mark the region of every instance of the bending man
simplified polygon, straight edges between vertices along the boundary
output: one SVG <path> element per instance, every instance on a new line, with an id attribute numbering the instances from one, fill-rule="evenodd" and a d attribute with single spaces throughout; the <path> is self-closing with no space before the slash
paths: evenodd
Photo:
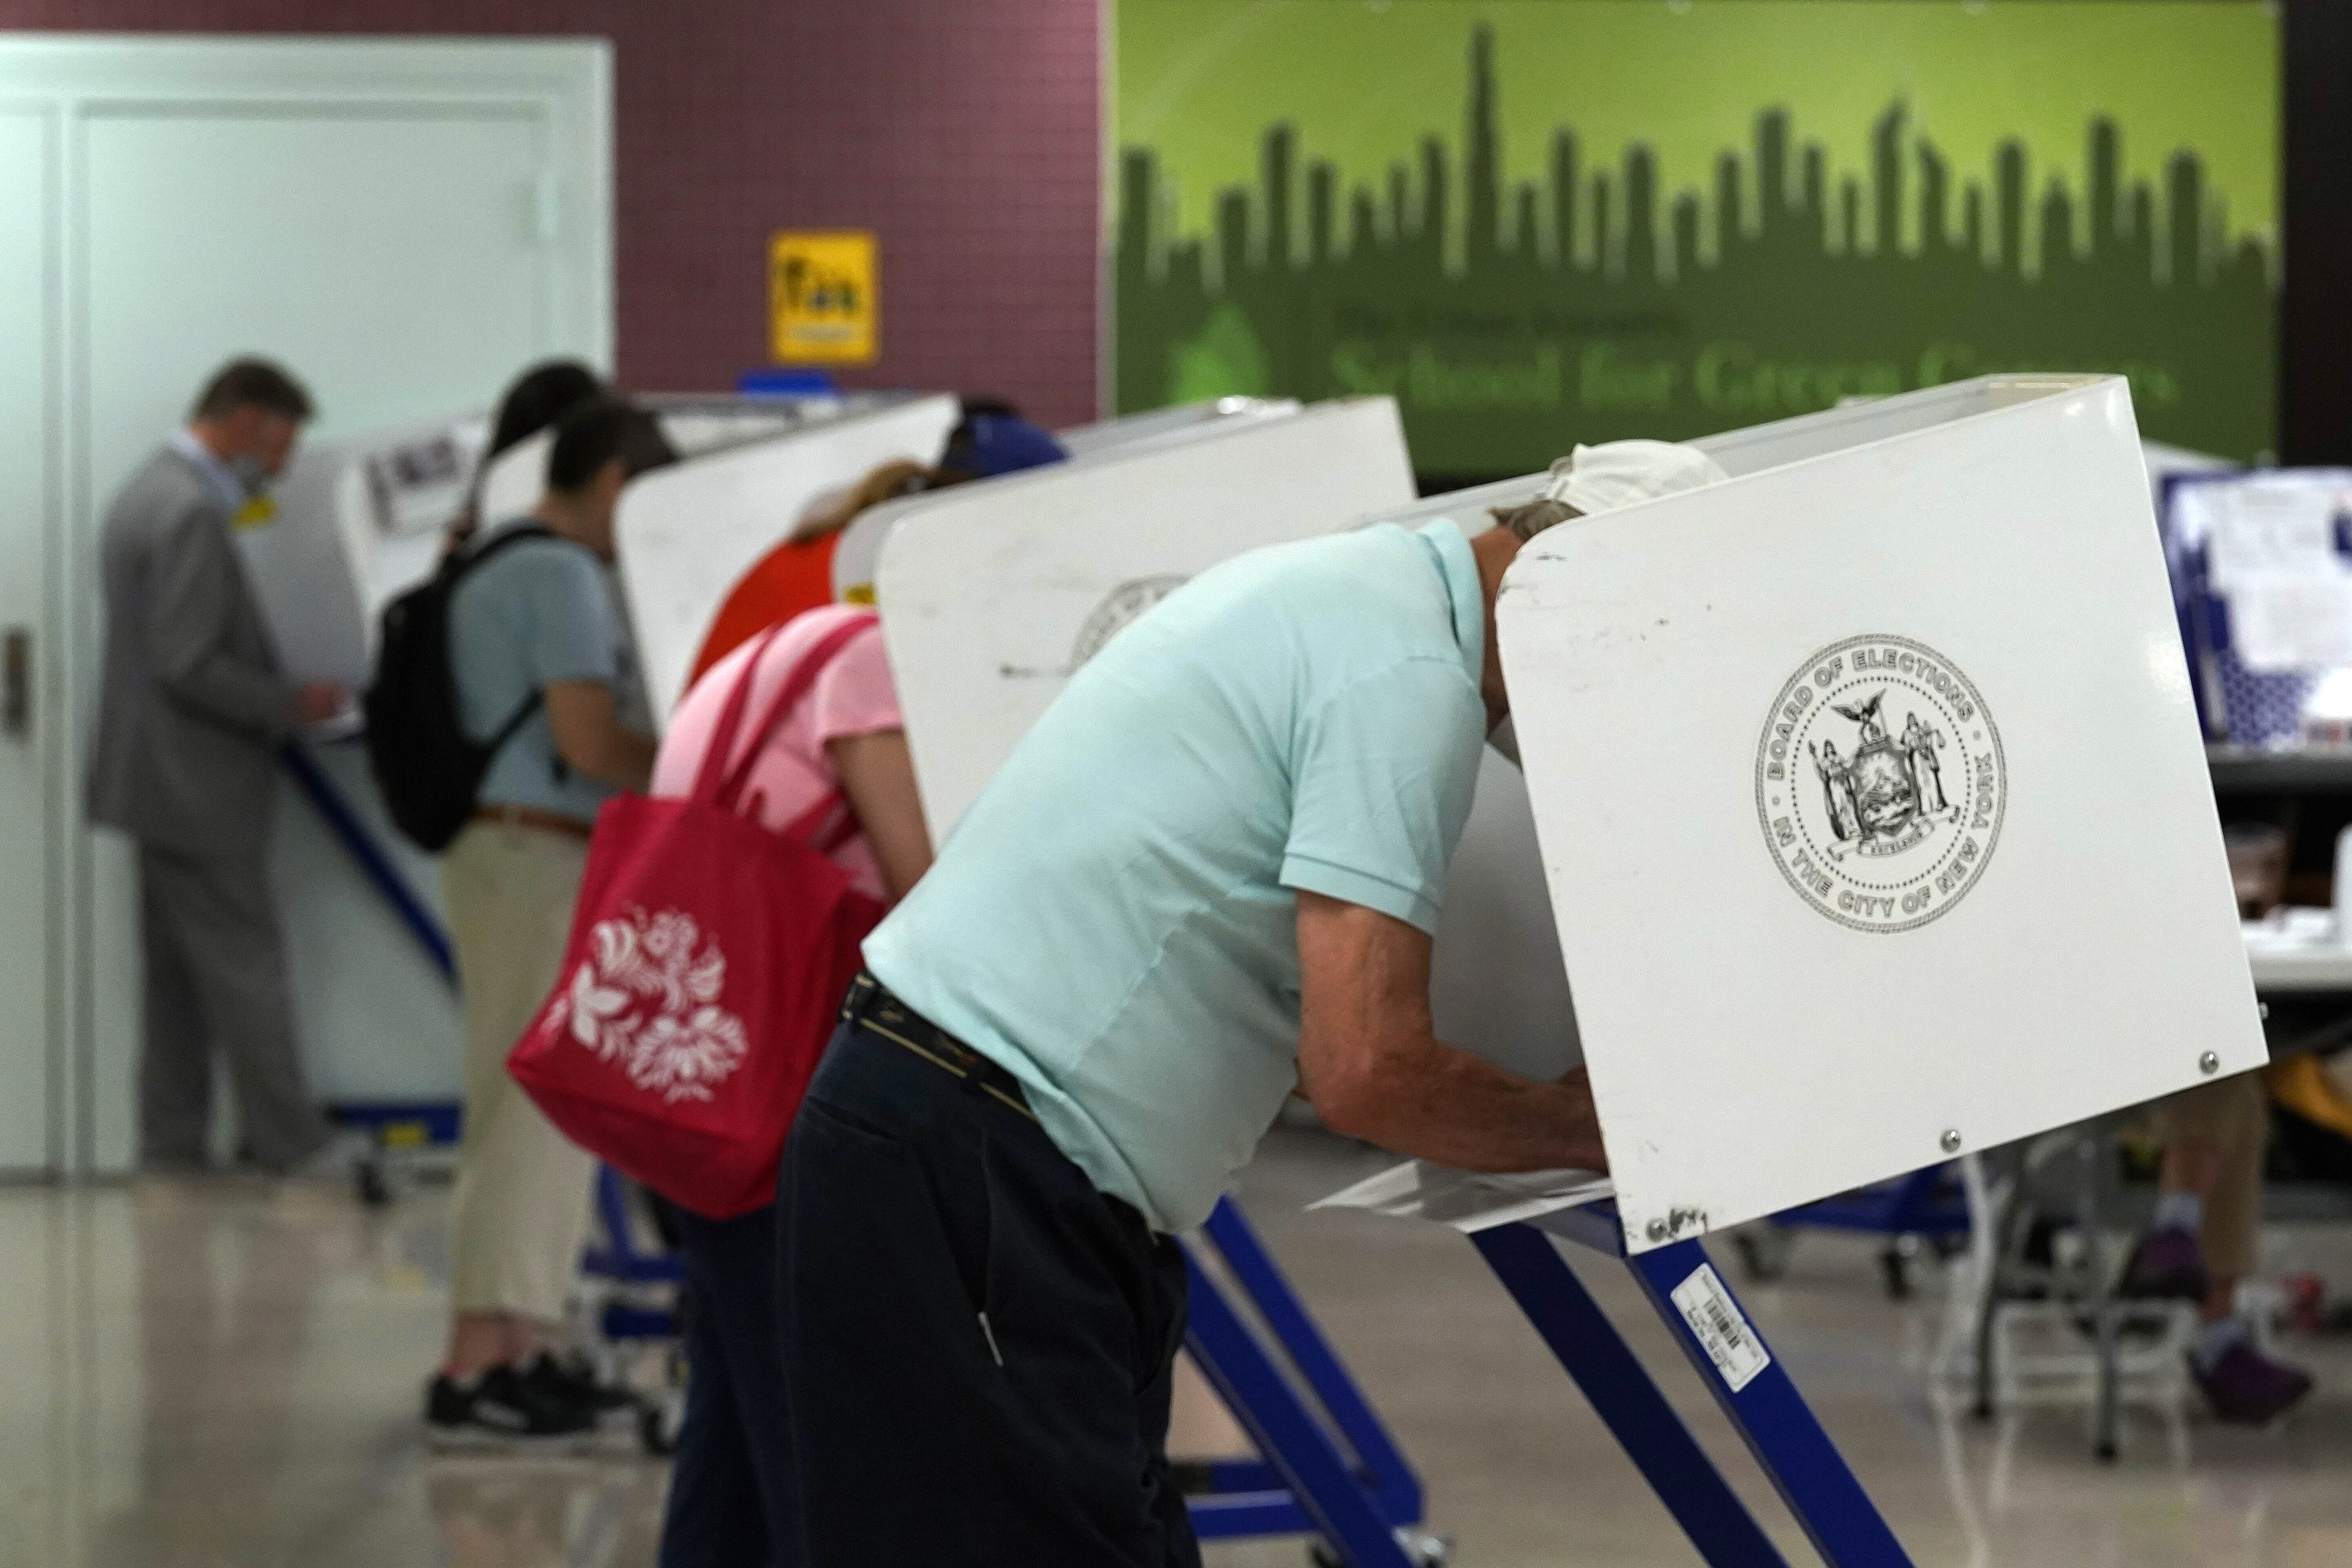
<path id="1" fill-rule="evenodd" d="M 1720 478 L 1696 451 L 1643 441 L 1577 450 L 1539 499 L 1472 542 L 1450 521 L 1412 532 L 1391 525 L 1259 551 L 1207 572 L 1123 633 L 1076 677 L 959 824 L 924 881 L 866 944 L 868 965 L 793 1129 L 779 1192 L 787 1383 L 811 1563 L 1196 1563 L 1198 1551 L 1163 1455 L 1171 1363 L 1184 1330 L 1184 1272 L 1171 1233 L 1200 1224 L 1295 1088 L 1334 1130 L 1454 1166 L 1499 1171 L 1602 1166 L 1605 1159 L 1582 1071 L 1553 1084 L 1517 1078 L 1434 1038 L 1428 1000 L 1431 944 L 1446 865 L 1467 815 L 1483 741 L 1509 710 L 1492 617 L 1503 574 L 1528 537 L 1562 520 Z"/>

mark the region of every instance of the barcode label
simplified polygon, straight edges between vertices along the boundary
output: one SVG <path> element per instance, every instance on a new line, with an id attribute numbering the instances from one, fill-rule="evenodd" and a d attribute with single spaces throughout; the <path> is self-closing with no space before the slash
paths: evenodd
<path id="1" fill-rule="evenodd" d="M 1703 1264 L 1671 1292 L 1669 1296 L 1733 1393 L 1741 1391 L 1771 1363 L 1769 1357 L 1710 1265 Z"/>

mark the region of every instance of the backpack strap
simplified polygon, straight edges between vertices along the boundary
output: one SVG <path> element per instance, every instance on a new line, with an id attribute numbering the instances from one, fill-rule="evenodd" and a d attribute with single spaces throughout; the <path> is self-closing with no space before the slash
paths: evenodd
<path id="1" fill-rule="evenodd" d="M 538 522 L 524 522 L 499 529 L 461 544 L 451 552 L 446 565 L 452 575 L 452 588 L 456 579 L 470 573 L 510 546 L 537 539 L 559 539 L 552 530 Z"/>
<path id="2" fill-rule="evenodd" d="M 483 755 L 494 758 L 517 733 L 543 703 L 543 690 L 535 688 L 483 747 Z"/>
<path id="3" fill-rule="evenodd" d="M 449 576 L 442 591 L 446 603 L 461 579 L 510 546 L 537 539 L 559 539 L 552 530 L 534 521 L 505 528 L 458 544 L 444 566 Z M 543 703 L 543 690 L 535 687 L 483 746 L 482 756 L 494 759 Z"/>
<path id="4" fill-rule="evenodd" d="M 878 616 L 868 614 L 853 617 L 824 636 L 800 660 L 749 733 L 749 743 L 730 767 L 728 760 L 736 756 L 736 737 L 753 679 L 780 627 L 772 630 L 747 661 L 707 749 L 694 791 L 695 798 L 732 811 L 763 749 L 824 668 L 847 643 L 877 623 Z"/>

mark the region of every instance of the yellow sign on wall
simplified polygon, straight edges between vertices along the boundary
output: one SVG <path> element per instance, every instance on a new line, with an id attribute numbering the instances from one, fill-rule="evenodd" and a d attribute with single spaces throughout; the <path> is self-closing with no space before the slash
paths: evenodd
<path id="1" fill-rule="evenodd" d="M 772 357 L 782 363 L 869 363 L 877 356 L 877 240 L 871 231 L 781 231 L 772 236 L 770 257 Z"/>

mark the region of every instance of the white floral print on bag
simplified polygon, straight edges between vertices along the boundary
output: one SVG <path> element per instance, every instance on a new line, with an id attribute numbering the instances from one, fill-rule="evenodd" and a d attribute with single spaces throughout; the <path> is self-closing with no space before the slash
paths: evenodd
<path id="1" fill-rule="evenodd" d="M 738 1068 L 749 1048 L 741 1019 L 719 1006 L 728 962 L 715 942 L 705 943 L 694 918 L 675 909 L 651 915 L 635 907 L 592 928 L 592 955 L 577 965 L 567 988 L 545 1015 L 541 1029 L 550 1034 L 563 1029 L 600 1058 L 621 1067 L 634 1084 L 671 1100 L 710 1100 L 715 1088 Z"/>

